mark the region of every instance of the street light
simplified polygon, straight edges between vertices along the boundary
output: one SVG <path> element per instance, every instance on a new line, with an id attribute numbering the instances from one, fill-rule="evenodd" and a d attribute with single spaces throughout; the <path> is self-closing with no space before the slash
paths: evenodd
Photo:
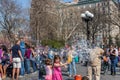
<path id="1" fill-rule="evenodd" d="M 85 11 L 85 13 L 82 13 L 81 16 L 82 20 L 86 22 L 87 35 L 87 41 L 91 40 L 90 39 L 90 34 L 89 25 L 89 21 L 93 21 L 92 20 L 94 16 L 95 15 L 88 11 Z"/>

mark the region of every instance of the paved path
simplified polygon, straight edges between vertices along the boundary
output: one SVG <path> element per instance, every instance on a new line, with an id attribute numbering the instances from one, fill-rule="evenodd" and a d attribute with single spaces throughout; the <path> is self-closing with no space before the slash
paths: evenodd
<path id="1" fill-rule="evenodd" d="M 116 73 L 118 74 L 115 76 L 111 76 L 109 71 L 108 74 L 104 75 L 101 75 L 101 80 L 120 80 L 120 71 Z M 77 74 L 79 74 L 83 76 L 86 76 L 87 68 L 83 66 L 82 66 L 79 64 L 77 64 L 76 68 L 77 66 Z M 38 72 L 36 72 L 36 73 L 28 75 L 24 76 L 26 77 L 20 78 L 20 80 L 38 80 Z M 73 78 L 69 78 L 68 75 L 67 70 L 63 70 L 63 80 L 75 80 Z M 7 80 L 12 80 L 10 78 L 6 78 L 8 79 L 4 79 Z"/>
<path id="2" fill-rule="evenodd" d="M 120 80 L 120 69 L 116 69 L 119 71 L 117 71 L 117 75 L 116 76 L 112 76 L 110 75 L 110 71 L 107 71 L 109 72 L 105 75 L 101 75 L 101 80 Z M 82 66 L 79 64 L 77 64 L 76 68 L 77 66 L 77 74 L 84 76 L 86 76 L 87 72 L 87 67 L 83 66 Z M 73 78 L 69 78 L 66 76 L 64 76 L 64 80 L 75 80 Z M 67 73 L 66 74 L 67 76 Z"/>

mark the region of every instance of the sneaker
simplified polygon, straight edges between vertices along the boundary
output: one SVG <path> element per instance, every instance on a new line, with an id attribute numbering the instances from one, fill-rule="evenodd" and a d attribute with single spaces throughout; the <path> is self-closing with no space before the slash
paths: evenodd
<path id="1" fill-rule="evenodd" d="M 37 74 L 37 71 L 36 71 L 31 74 Z"/>
<path id="2" fill-rule="evenodd" d="M 21 76 L 18 77 L 23 78 L 24 76 L 19 75 Z"/>

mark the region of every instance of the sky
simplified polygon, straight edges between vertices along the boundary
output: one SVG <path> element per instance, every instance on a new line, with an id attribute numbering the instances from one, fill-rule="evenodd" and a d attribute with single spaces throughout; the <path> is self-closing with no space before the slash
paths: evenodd
<path id="1" fill-rule="evenodd" d="M 70 2 L 74 0 L 72 0 L 63 0 L 66 2 Z"/>
<path id="2" fill-rule="evenodd" d="M 31 4 L 30 3 L 31 0 L 17 0 L 17 1 L 23 8 L 27 8 L 30 7 Z M 74 0 L 72 0 L 64 0 L 64 2 L 70 2 Z"/>
<path id="3" fill-rule="evenodd" d="M 17 0 L 18 4 L 20 4 L 23 8 L 27 8 L 30 7 L 31 4 L 30 3 L 31 0 Z"/>

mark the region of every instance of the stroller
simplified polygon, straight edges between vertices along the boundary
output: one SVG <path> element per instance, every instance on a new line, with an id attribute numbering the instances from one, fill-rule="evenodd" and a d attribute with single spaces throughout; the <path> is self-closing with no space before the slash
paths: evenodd
<path id="1" fill-rule="evenodd" d="M 7 67 L 6 72 L 6 73 L 8 77 L 12 77 L 12 73 L 13 65 L 12 63 Z"/>
<path id="2" fill-rule="evenodd" d="M 108 74 L 109 66 L 110 68 L 109 63 L 109 57 L 108 56 L 104 56 L 102 57 L 103 61 L 102 59 L 102 66 L 101 64 L 102 68 L 100 69 L 102 69 L 104 76 L 107 72 Z"/>
<path id="3" fill-rule="evenodd" d="M 45 58 L 42 58 L 42 55 L 40 55 L 40 57 L 39 61 L 40 59 L 39 64 L 39 73 L 38 75 L 39 77 L 38 76 L 39 80 L 44 80 L 44 75 L 46 75 L 45 64 Z"/>

